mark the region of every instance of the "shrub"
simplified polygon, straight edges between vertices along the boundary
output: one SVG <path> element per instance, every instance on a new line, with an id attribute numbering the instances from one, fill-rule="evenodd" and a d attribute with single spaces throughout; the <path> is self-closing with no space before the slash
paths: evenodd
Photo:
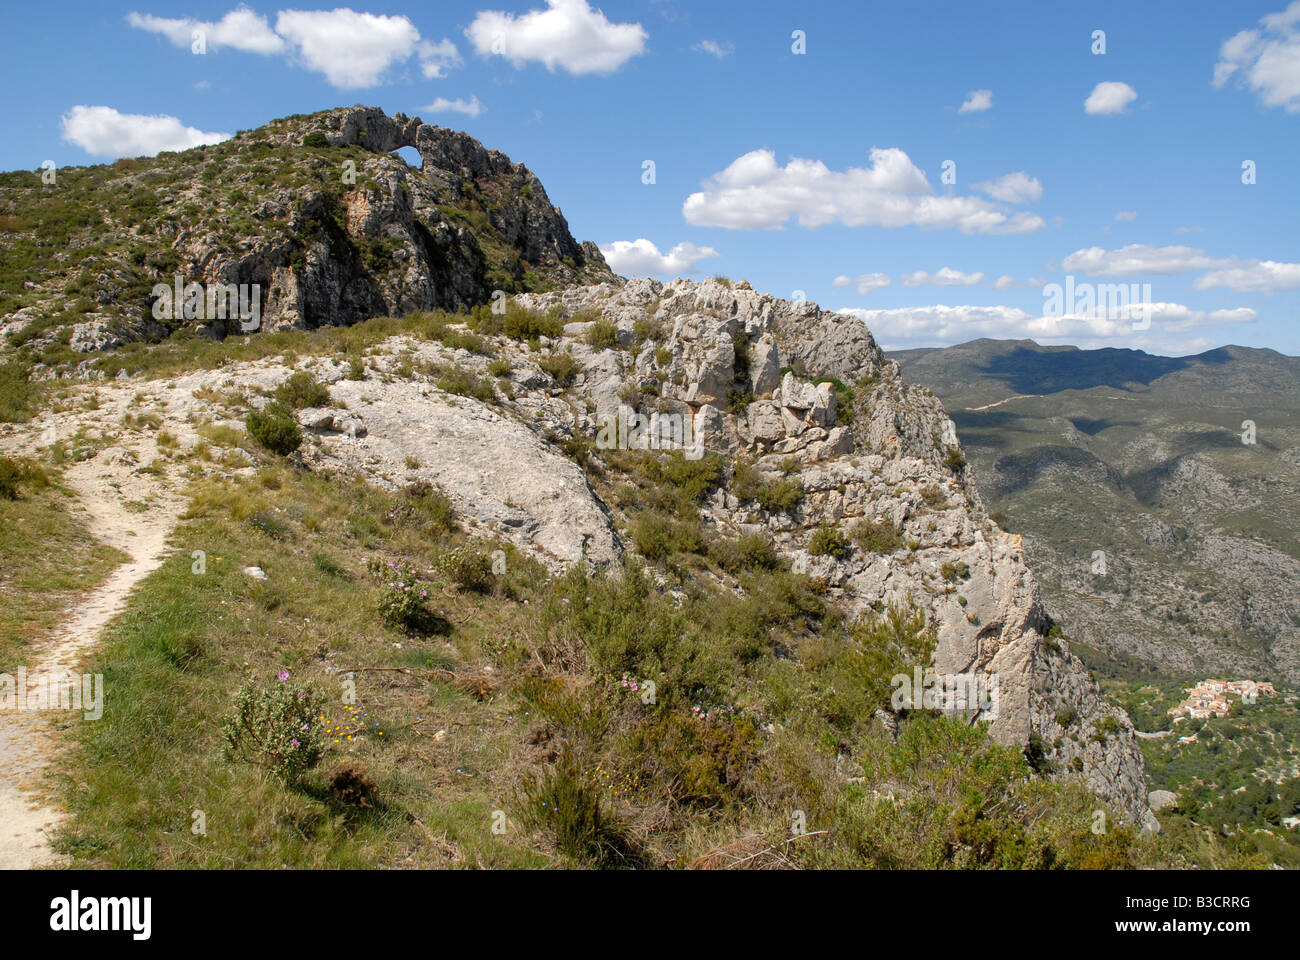
<path id="1" fill-rule="evenodd" d="M 751 465 L 741 463 L 735 469 L 732 479 L 731 488 L 734 495 L 741 501 L 757 500 L 766 512 L 787 511 L 792 508 L 802 499 L 804 491 L 801 482 L 795 478 L 787 478 L 776 481 L 768 481 Z"/>
<path id="2" fill-rule="evenodd" d="M 941 565 L 940 572 L 943 579 L 949 582 L 954 582 L 960 579 L 969 579 L 970 575 L 969 566 L 963 561 L 958 561 L 957 563 L 945 562 Z"/>
<path id="3" fill-rule="evenodd" d="M 328 388 L 317 381 L 313 374 L 306 370 L 293 372 L 274 392 L 275 399 L 290 411 L 312 407 L 327 407 L 333 402 Z"/>
<path id="4" fill-rule="evenodd" d="M 618 347 L 618 327 L 614 321 L 603 318 L 593 322 L 586 335 L 586 343 L 594 349 L 599 350 Z"/>
<path id="5" fill-rule="evenodd" d="M 424 603 L 428 596 L 427 584 L 421 579 L 414 561 L 404 558 L 394 561 L 370 561 L 371 572 L 380 575 L 382 579 L 377 600 L 377 608 L 382 619 L 390 625 L 403 628 L 410 627 L 420 622 L 425 613 Z"/>
<path id="6" fill-rule="evenodd" d="M 809 542 L 808 551 L 810 555 L 816 556 L 829 555 L 838 560 L 846 560 L 851 553 L 851 544 L 848 538 L 844 536 L 836 526 L 827 524 L 819 527 L 814 533 Z"/>
<path id="7" fill-rule="evenodd" d="M 455 364 L 440 367 L 435 371 L 437 387 L 449 393 L 473 398 L 485 403 L 495 400 L 496 394 L 492 382 L 488 379 L 482 378 Z"/>
<path id="8" fill-rule="evenodd" d="M 946 455 L 944 461 L 945 466 L 955 474 L 960 473 L 966 464 L 966 459 L 960 450 L 954 448 L 949 450 Z"/>
<path id="9" fill-rule="evenodd" d="M 552 768 L 544 770 L 538 778 L 524 784 L 520 790 L 521 821 L 526 829 L 546 832 L 559 850 L 575 860 L 600 866 L 613 865 L 632 859 L 628 845 L 604 808 L 597 788 L 588 783 L 572 754 L 566 751 Z"/>
<path id="10" fill-rule="evenodd" d="M 298 449 L 302 442 L 303 436 L 301 429 L 289 410 L 274 401 L 261 411 L 253 410 L 248 414 L 245 424 L 247 432 L 254 440 L 273 453 L 287 455 Z"/>
<path id="11" fill-rule="evenodd" d="M 902 531 L 887 520 L 860 520 L 854 524 L 852 534 L 854 542 L 864 550 L 873 553 L 888 555 L 902 549 Z"/>
<path id="12" fill-rule="evenodd" d="M 486 592 L 491 588 L 493 581 L 492 561 L 489 556 L 469 547 L 462 547 L 447 552 L 440 556 L 435 563 L 436 568 L 443 577 L 460 588 L 480 592 Z"/>
<path id="13" fill-rule="evenodd" d="M 341 804 L 365 808 L 373 807 L 376 803 L 377 787 L 362 765 L 353 761 L 341 761 L 329 769 L 325 775 L 326 790 L 331 798 Z"/>
<path id="14" fill-rule="evenodd" d="M 0 422 L 27 422 L 34 411 L 37 398 L 42 389 L 41 384 L 30 381 L 31 366 L 17 359 L 0 364 Z"/>
<path id="15" fill-rule="evenodd" d="M 247 517 L 248 524 L 274 539 L 283 539 L 287 531 L 287 525 L 267 509 L 257 509 Z"/>
<path id="16" fill-rule="evenodd" d="M 357 358 L 353 358 L 349 360 L 348 366 L 347 379 L 351 381 L 359 381 L 364 379 L 365 375 L 365 365 L 363 361 Z"/>
<path id="17" fill-rule="evenodd" d="M 542 370 L 552 376 L 559 386 L 566 387 L 572 383 L 581 368 L 581 364 L 567 351 L 555 351 L 542 358 L 538 364 Z"/>
<path id="18" fill-rule="evenodd" d="M 235 695 L 232 712 L 223 719 L 221 729 L 226 742 L 227 759 L 246 761 L 268 769 L 287 783 L 294 783 L 305 772 L 318 764 L 323 754 L 323 745 L 317 726 L 323 699 L 312 690 L 290 683 L 287 673 L 281 673 L 279 682 L 268 689 L 248 680 Z"/>
<path id="19" fill-rule="evenodd" d="M 17 460 L 7 457 L 0 457 L 0 499 L 17 500 L 21 494 L 21 485 L 27 485 L 40 489 L 49 485 L 49 478 L 41 466 L 35 462 Z"/>
<path id="20" fill-rule="evenodd" d="M 725 570 L 733 574 L 752 569 L 776 569 L 778 565 L 778 558 L 771 540 L 762 533 L 749 533 L 734 539 L 716 539 L 708 545 L 707 551 L 710 558 Z"/>
<path id="21" fill-rule="evenodd" d="M 553 312 L 541 313 L 521 307 L 512 301 L 507 304 L 507 309 L 501 320 L 501 331 L 514 340 L 527 341 L 540 337 L 557 338 L 562 334 L 565 320 Z"/>
<path id="22" fill-rule="evenodd" d="M 328 147 L 329 143 L 324 132 L 320 131 L 313 131 L 305 136 L 302 141 L 304 147 L 321 148 Z"/>

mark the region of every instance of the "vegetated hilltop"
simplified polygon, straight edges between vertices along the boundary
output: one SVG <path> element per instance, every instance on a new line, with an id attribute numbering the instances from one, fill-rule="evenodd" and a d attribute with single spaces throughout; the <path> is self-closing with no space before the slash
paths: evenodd
<path id="1" fill-rule="evenodd" d="M 74 813 L 67 848 L 93 863 L 426 862 L 440 850 L 451 862 L 534 863 L 540 848 L 586 864 L 973 866 L 1127 865 L 1137 854 L 1136 828 L 1152 826 L 1141 752 L 1126 714 L 1108 704 L 1046 616 L 1019 540 L 988 517 L 960 447 L 944 439 L 945 409 L 929 391 L 905 383 L 861 322 L 720 278 L 699 283 L 612 279 L 523 294 L 461 312 L 423 311 L 268 332 L 218 341 L 184 328 L 157 344 L 109 345 L 59 369 L 85 378 L 38 382 L 9 373 L 9 420 L 0 449 L 39 458 L 22 477 L 101 457 L 193 498 L 164 566 L 145 580 L 104 647 L 100 667 L 117 681 L 118 722 L 80 729 Z M 940 711 L 894 699 L 894 677 L 924 667 L 996 680 L 995 711 Z M 607 442 L 619 408 L 656 415 L 686 442 Z M 173 819 L 197 807 L 224 817 L 208 847 L 177 842 Z M 340 111 L 329 138 L 365 128 L 367 143 L 401 141 L 372 111 Z M 293 711 L 298 684 L 328 693 L 315 722 Z M 356 682 L 362 707 L 336 712 L 340 682 Z M 1113 805 L 1107 831 L 1094 832 L 1097 794 Z M 319 780 L 323 759 L 361 763 L 370 773 L 335 769 Z M 10 319 L 12 342 L 41 316 Z M 396 208 L 378 216 L 378 231 L 403 218 Z M 279 781 L 256 780 L 256 763 L 281 774 Z M 259 717 L 280 717 L 276 730 L 253 729 Z M 340 203 L 368 204 L 361 184 Z M 194 550 L 211 559 L 205 574 L 195 574 Z M 252 682 L 232 703 L 241 674 Z"/>
<path id="2" fill-rule="evenodd" d="M 1300 603 L 1293 586 L 1300 574 L 1300 359 L 1265 350 L 1228 346 L 1190 357 L 1166 358 L 1129 350 L 1039 346 L 1031 341 L 979 340 L 946 349 L 906 351 L 894 355 L 908 377 L 936 391 L 949 410 L 989 507 L 1025 537 L 1030 562 L 1042 582 L 1048 605 L 1071 637 L 1101 652 L 1089 661 L 1096 669 L 1124 675 L 1235 676 L 1300 682 Z"/>
<path id="3" fill-rule="evenodd" d="M 183 327 L 213 339 L 239 329 L 237 321 L 155 319 L 151 290 L 180 276 L 187 282 L 260 285 L 262 330 L 305 329 L 418 310 L 467 308 L 487 301 L 495 289 L 511 293 L 613 278 L 595 244 L 575 242 L 562 215 L 532 171 L 462 133 L 371 108 L 356 107 L 282 119 L 217 145 L 92 167 L 60 169 L 52 186 L 32 172 L 0 173 L 0 331 L 27 348 L 39 375 L 46 366 L 82 361 L 95 351 L 138 340 L 159 340 Z M 420 153 L 424 165 L 417 170 L 391 151 L 410 146 Z"/>

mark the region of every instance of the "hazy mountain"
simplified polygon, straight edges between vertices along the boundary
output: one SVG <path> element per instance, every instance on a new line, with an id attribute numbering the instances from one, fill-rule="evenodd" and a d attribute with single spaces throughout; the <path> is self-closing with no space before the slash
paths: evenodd
<path id="1" fill-rule="evenodd" d="M 945 403 L 990 509 L 1005 516 L 1008 528 L 1023 535 L 1050 609 L 1068 634 L 1138 668 L 1181 674 L 1233 673 L 1300 680 L 1300 603 L 1293 587 L 1300 573 L 1300 359 L 1264 349 L 1230 346 L 1176 359 L 1132 350 L 1040 346 L 1034 342 L 981 339 L 953 347 L 892 352 L 906 378 L 931 388 Z"/>

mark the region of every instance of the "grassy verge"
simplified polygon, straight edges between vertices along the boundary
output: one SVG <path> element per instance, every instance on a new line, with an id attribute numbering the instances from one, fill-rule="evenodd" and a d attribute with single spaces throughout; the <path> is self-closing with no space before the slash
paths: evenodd
<path id="1" fill-rule="evenodd" d="M 126 559 L 124 554 L 97 541 L 91 532 L 70 510 L 76 498 L 52 478 L 20 482 L 17 499 L 0 498 L 0 673 L 23 662 L 24 652 L 31 641 L 48 634 L 60 621 L 76 598 L 102 583 L 114 567 Z"/>
<path id="2" fill-rule="evenodd" d="M 79 865 L 110 867 L 1116 867 L 1148 862 L 1156 854 L 1109 810 L 1105 834 L 1091 830 L 1103 805 L 1080 784 L 1037 781 L 1022 756 L 953 721 L 916 714 L 904 720 L 897 740 L 873 718 L 890 696 L 890 677 L 928 659 L 933 641 L 920 618 L 898 609 L 873 622 L 847 625 L 806 578 L 762 561 L 737 575 L 743 591 L 697 583 L 667 594 L 636 561 L 605 575 L 574 569 L 559 577 L 502 545 L 464 538 L 435 490 L 383 493 L 345 478 L 311 474 L 274 463 L 238 483 L 199 482 L 173 557 L 142 584 L 90 667 L 106 676 L 105 718 L 69 727 L 75 747 L 60 760 L 72 820 L 60 843 Z M 297 779 L 225 753 L 222 727 L 248 681 L 266 698 L 293 689 L 322 697 L 314 731 L 300 734 L 324 754 Z M 418 598 L 386 585 L 415 584 Z M 256 564 L 266 580 L 243 573 Z"/>

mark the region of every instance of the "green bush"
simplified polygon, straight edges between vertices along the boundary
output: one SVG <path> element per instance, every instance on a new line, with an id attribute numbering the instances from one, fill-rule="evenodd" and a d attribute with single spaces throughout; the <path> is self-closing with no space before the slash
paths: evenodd
<path id="1" fill-rule="evenodd" d="M 593 322 L 586 332 L 586 343 L 594 349 L 599 350 L 618 347 L 618 327 L 614 321 L 603 318 Z"/>
<path id="2" fill-rule="evenodd" d="M 849 539 L 843 535 L 837 527 L 830 524 L 819 526 L 809 541 L 808 551 L 810 555 L 816 556 L 829 555 L 838 560 L 845 560 L 851 555 L 852 547 Z"/>
<path id="3" fill-rule="evenodd" d="M 303 137 L 303 143 L 304 147 L 319 148 L 329 147 L 329 143 L 324 132 L 320 131 L 314 131 Z"/>
<path id="4" fill-rule="evenodd" d="M 852 539 L 864 550 L 883 555 L 889 555 L 901 549 L 904 545 L 902 531 L 887 519 L 871 520 L 864 519 L 855 524 L 851 531 Z"/>
<path id="5" fill-rule="evenodd" d="M 269 689 L 260 687 L 251 680 L 245 683 L 235 695 L 232 712 L 223 719 L 221 729 L 226 745 L 227 759 L 246 761 L 268 769 L 287 783 L 294 783 L 306 772 L 318 764 L 323 754 L 323 741 L 320 735 L 319 718 L 323 699 L 312 690 L 290 683 L 287 674 L 282 672 L 280 681 Z"/>
<path id="6" fill-rule="evenodd" d="M 467 546 L 443 553 L 435 563 L 436 568 L 443 577 L 461 589 L 470 590 L 482 593 L 490 590 L 493 583 L 492 561 L 489 556 Z"/>
<path id="7" fill-rule="evenodd" d="M 955 582 L 959 579 L 970 579 L 970 573 L 969 566 L 963 561 L 959 561 L 955 563 L 949 562 L 944 562 L 941 566 L 940 570 L 942 578 L 946 581 L 951 582 Z"/>
<path id="8" fill-rule="evenodd" d="M 614 866 L 627 863 L 633 859 L 629 845 L 603 804 L 596 788 L 586 780 L 579 765 L 570 752 L 566 751 L 554 766 L 546 769 L 535 779 L 525 782 L 519 792 L 520 821 L 526 829 L 546 833 L 559 850 L 580 863 L 598 866 Z"/>
<path id="9" fill-rule="evenodd" d="M 0 499 L 13 500 L 19 499 L 22 493 L 22 485 L 42 489 L 50 484 L 49 478 L 42 467 L 33 461 L 17 460 L 7 457 L 0 457 Z"/>
<path id="10" fill-rule="evenodd" d="M 278 386 L 273 395 L 278 402 L 290 411 L 314 407 L 327 407 L 331 405 L 332 399 L 328 388 L 317 381 L 312 372 L 300 370 L 293 373 L 282 383 Z"/>
<path id="11" fill-rule="evenodd" d="M 741 501 L 757 500 L 767 512 L 787 511 L 794 507 L 803 497 L 804 492 L 801 482 L 796 478 L 789 477 L 775 481 L 767 481 L 758 470 L 751 465 L 742 463 L 737 465 L 734 471 L 731 484 L 732 493 Z"/>
<path id="12" fill-rule="evenodd" d="M 570 385 L 582 368 L 580 363 L 566 350 L 553 352 L 544 357 L 538 362 L 538 366 L 545 372 L 552 376 L 559 386 L 566 387 Z"/>
<path id="13" fill-rule="evenodd" d="M 760 533 L 749 533 L 734 539 L 718 539 L 708 543 L 708 557 L 732 574 L 755 569 L 774 570 L 778 565 L 778 557 L 770 538 Z"/>
<path id="14" fill-rule="evenodd" d="M 289 410 L 274 401 L 261 411 L 255 410 L 250 411 L 245 422 L 247 432 L 254 440 L 273 453 L 287 455 L 298 449 L 302 443 L 303 435 L 300 427 Z"/>
<path id="15" fill-rule="evenodd" d="M 425 615 L 425 602 L 428 597 L 428 586 L 422 579 L 414 562 L 405 557 L 395 561 L 372 560 L 369 565 L 372 573 L 377 574 L 381 579 L 377 600 L 377 609 L 382 619 L 392 626 L 404 628 L 415 626 Z"/>

